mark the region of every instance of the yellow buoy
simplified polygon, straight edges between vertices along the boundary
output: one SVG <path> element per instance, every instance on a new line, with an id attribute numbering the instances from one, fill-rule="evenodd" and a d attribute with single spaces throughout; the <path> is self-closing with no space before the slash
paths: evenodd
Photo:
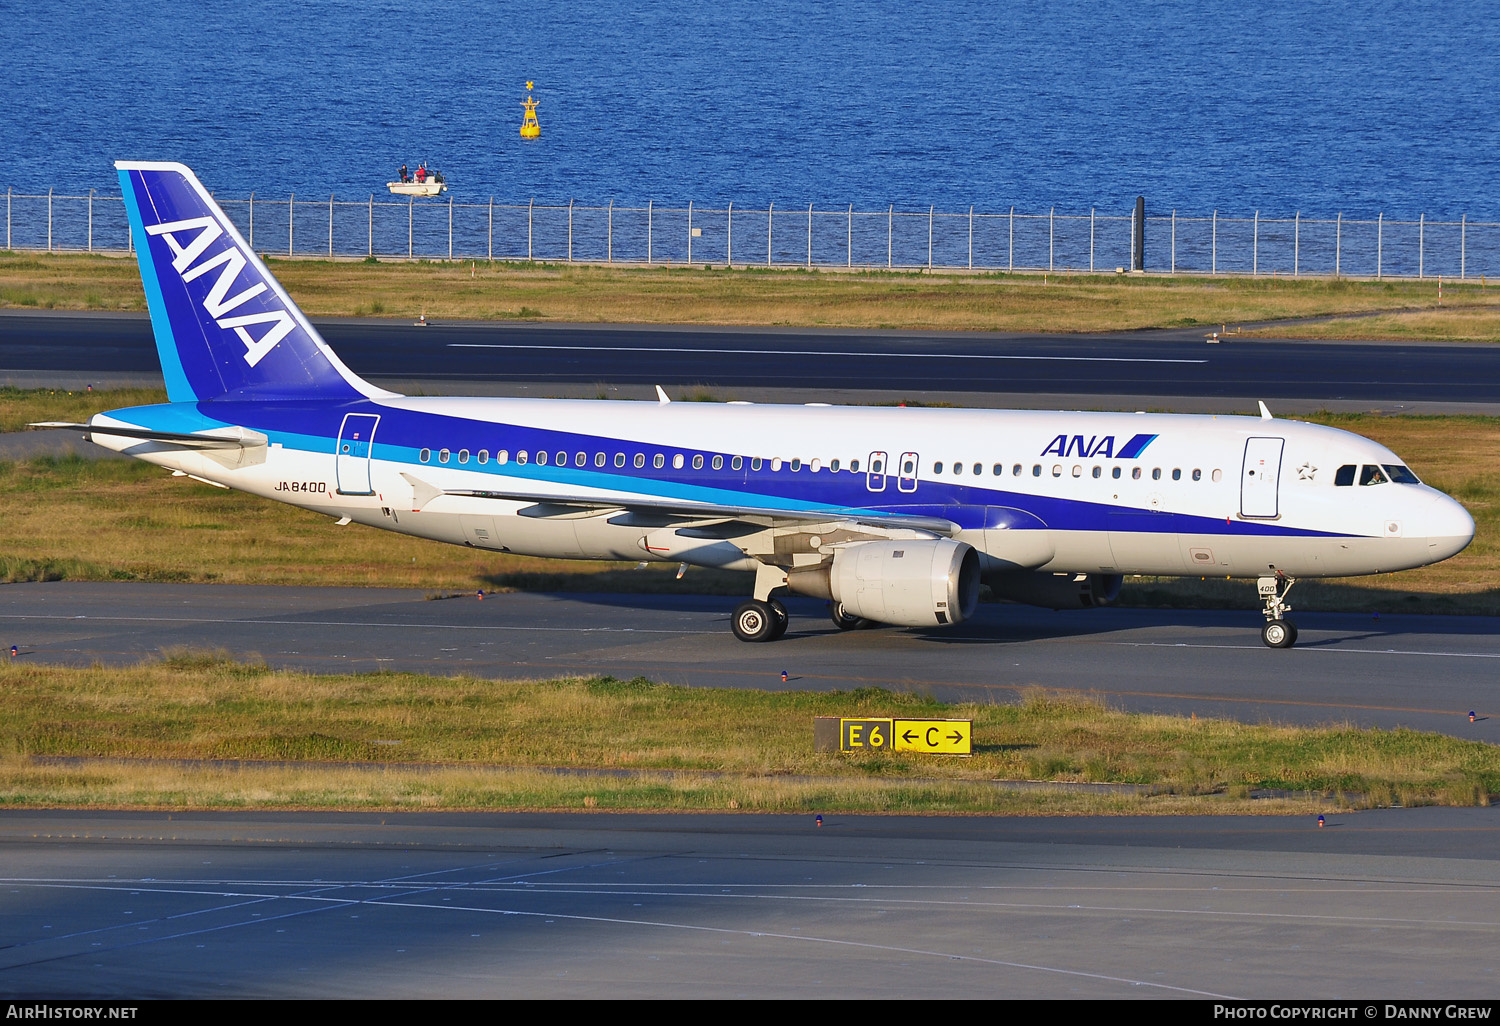
<path id="1" fill-rule="evenodd" d="M 537 138 L 540 134 L 540 129 L 535 110 L 539 102 L 532 98 L 530 92 L 534 83 L 529 80 L 526 84 L 528 92 L 526 97 L 522 104 L 525 109 L 524 119 L 519 131 L 522 138 Z"/>

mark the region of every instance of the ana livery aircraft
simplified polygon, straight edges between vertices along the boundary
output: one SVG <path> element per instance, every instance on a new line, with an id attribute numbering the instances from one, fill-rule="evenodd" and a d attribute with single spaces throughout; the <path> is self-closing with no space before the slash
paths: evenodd
<path id="1" fill-rule="evenodd" d="M 370 385 L 344 367 L 187 167 L 175 163 L 121 162 L 117 165 L 170 402 L 95 415 L 84 427 L 92 441 L 196 479 L 300 506 L 338 519 L 481 549 L 565 558 L 660 561 L 754 571 L 753 597 L 734 610 L 732 629 L 744 641 L 774 641 L 788 626 L 781 591 L 827 598 L 839 629 L 870 623 L 929 627 L 960 622 L 974 613 L 981 579 L 1001 597 L 1062 609 L 1106 605 L 1116 597 L 1124 574 L 1223 576 L 1256 580 L 1264 608 L 1264 643 L 1285 649 L 1298 637 L 1285 597 L 1295 578 L 1363 575 L 1431 564 L 1459 553 L 1473 538 L 1474 522 L 1459 502 L 1421 483 L 1393 452 L 1363 437 L 1327 427 L 1259 417 L 682 403 L 590 401 L 402 396 Z"/>

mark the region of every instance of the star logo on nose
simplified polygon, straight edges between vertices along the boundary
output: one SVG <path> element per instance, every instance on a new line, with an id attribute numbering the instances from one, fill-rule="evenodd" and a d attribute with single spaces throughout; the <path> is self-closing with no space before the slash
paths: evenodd
<path id="1" fill-rule="evenodd" d="M 1296 469 L 1299 480 L 1305 480 L 1309 481 L 1313 480 L 1318 469 L 1309 462 L 1305 462 Z"/>

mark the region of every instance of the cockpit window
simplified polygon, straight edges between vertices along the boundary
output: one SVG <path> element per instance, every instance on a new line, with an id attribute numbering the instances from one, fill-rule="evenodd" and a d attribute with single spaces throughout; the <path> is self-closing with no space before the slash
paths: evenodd
<path id="1" fill-rule="evenodd" d="M 1357 466 L 1351 464 L 1339 467 L 1335 475 L 1335 485 L 1342 487 L 1353 486 L 1357 469 Z"/>
<path id="2" fill-rule="evenodd" d="M 1388 482 L 1385 474 L 1379 466 L 1373 465 L 1365 465 L 1361 468 L 1360 481 L 1360 485 L 1365 486 L 1382 484 Z"/>
<path id="3" fill-rule="evenodd" d="M 1391 481 L 1403 484 L 1420 484 L 1418 477 L 1404 465 L 1383 465 L 1385 470 Z"/>

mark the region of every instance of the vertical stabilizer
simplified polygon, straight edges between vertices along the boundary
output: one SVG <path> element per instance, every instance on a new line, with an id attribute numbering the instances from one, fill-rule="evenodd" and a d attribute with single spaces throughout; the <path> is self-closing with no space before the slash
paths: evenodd
<path id="1" fill-rule="evenodd" d="M 255 254 L 189 168 L 179 163 L 118 161 L 117 168 L 170 400 L 177 403 L 220 399 L 373 398 L 395 395 L 370 385 L 345 367 Z"/>

